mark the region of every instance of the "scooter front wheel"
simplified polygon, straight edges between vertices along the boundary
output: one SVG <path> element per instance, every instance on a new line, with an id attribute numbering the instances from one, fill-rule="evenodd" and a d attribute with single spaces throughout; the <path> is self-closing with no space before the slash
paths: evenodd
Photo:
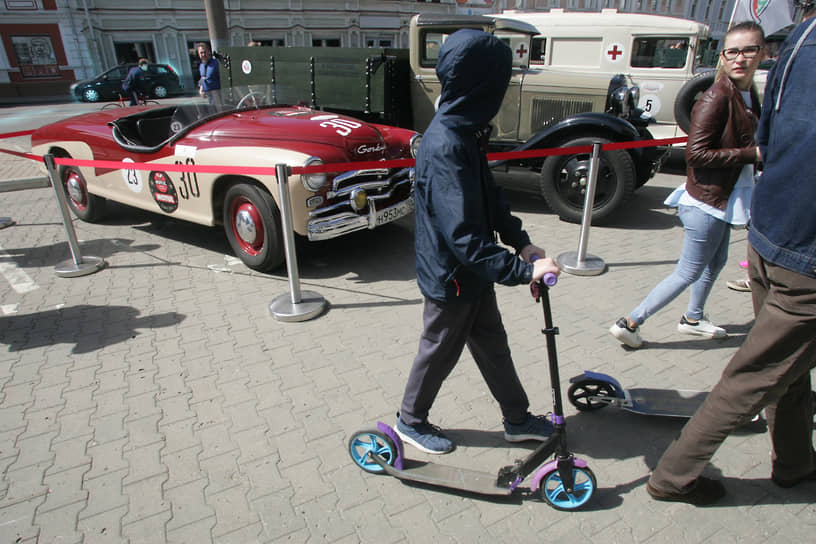
<path id="1" fill-rule="evenodd" d="M 355 432 L 350 438 L 348 444 L 348 451 L 353 461 L 363 470 L 370 473 L 383 473 L 383 468 L 369 457 L 369 452 L 372 455 L 378 455 L 387 465 L 393 465 L 397 455 L 397 448 L 392 439 L 380 430 L 372 429 L 366 429 Z"/>
<path id="2" fill-rule="evenodd" d="M 614 385 L 605 381 L 594 379 L 586 379 L 575 382 L 568 388 L 568 397 L 571 403 L 580 411 L 595 411 L 606 406 L 611 403 L 596 398 L 601 397 L 616 398 L 616 391 Z"/>
<path id="3" fill-rule="evenodd" d="M 574 510 L 582 507 L 591 499 L 597 487 L 595 475 L 589 468 L 583 468 L 573 467 L 573 493 L 566 493 L 558 469 L 553 470 L 545 475 L 541 483 L 541 494 L 543 499 L 552 507 L 559 510 Z"/>

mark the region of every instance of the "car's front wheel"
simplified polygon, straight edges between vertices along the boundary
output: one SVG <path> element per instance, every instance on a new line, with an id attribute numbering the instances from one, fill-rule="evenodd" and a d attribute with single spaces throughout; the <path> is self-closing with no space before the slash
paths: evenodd
<path id="1" fill-rule="evenodd" d="M 96 222 L 104 216 L 105 199 L 89 193 L 86 181 L 80 170 L 74 166 L 62 166 L 60 169 L 60 176 L 66 195 L 68 204 L 75 216 L 84 221 L 89 222 Z"/>
<path id="2" fill-rule="evenodd" d="M 284 261 L 284 251 L 280 213 L 274 200 L 268 192 L 253 184 L 241 182 L 230 187 L 225 196 L 223 211 L 224 228 L 229 242 L 237 256 L 250 268 L 263 272 L 271 271 L 279 267 Z"/>
<path id="3" fill-rule="evenodd" d="M 543 165 L 540 181 L 540 192 L 552 211 L 565 221 L 578 222 L 582 220 L 585 197 L 588 186 L 591 155 L 588 151 L 547 157 Z M 593 222 L 604 220 L 624 202 L 632 196 L 635 186 L 635 168 L 631 156 L 624 150 L 601 151 L 595 190 L 592 217 Z M 596 142 L 607 144 L 609 140 L 585 137 L 571 140 L 559 147 L 578 147 L 589 146 Z"/>
<path id="4" fill-rule="evenodd" d="M 156 85 L 153 89 L 152 93 L 153 97 L 161 99 L 161 98 L 165 98 L 168 96 L 168 92 L 166 87 L 162 85 Z"/>
<path id="5" fill-rule="evenodd" d="M 99 92 L 92 88 L 86 88 L 82 93 L 83 100 L 87 102 L 97 102 L 100 98 Z"/>

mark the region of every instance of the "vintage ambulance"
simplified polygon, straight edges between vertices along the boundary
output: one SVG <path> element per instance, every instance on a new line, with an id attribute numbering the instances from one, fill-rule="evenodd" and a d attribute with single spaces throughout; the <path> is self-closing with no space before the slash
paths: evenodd
<path id="1" fill-rule="evenodd" d="M 532 38 L 530 68 L 539 68 L 543 77 L 551 78 L 553 73 L 564 72 L 591 74 L 607 79 L 618 73 L 625 73 L 640 86 L 639 108 L 656 122 L 648 128 L 657 139 L 685 135 L 677 127 L 674 112 L 675 99 L 683 84 L 697 73 L 715 66 L 718 55 L 707 25 L 694 21 L 662 16 L 619 12 L 615 9 L 605 9 L 600 12 L 568 12 L 561 9 L 553 9 L 547 12 L 506 10 L 496 17 L 505 17 L 526 22 L 536 27 L 540 34 Z"/>

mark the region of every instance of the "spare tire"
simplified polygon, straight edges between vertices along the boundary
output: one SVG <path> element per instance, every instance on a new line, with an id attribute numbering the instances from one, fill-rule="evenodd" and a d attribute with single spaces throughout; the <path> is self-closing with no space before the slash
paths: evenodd
<path id="1" fill-rule="evenodd" d="M 704 92 L 715 82 L 716 71 L 712 70 L 697 74 L 686 82 L 681 88 L 676 96 L 674 107 L 674 115 L 678 126 L 687 134 L 690 126 L 691 114 L 693 108 L 700 95 Z"/>

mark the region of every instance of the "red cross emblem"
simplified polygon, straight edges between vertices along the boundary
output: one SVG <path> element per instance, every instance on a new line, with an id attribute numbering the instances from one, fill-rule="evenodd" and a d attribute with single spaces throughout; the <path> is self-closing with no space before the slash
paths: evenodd
<path id="1" fill-rule="evenodd" d="M 616 43 L 608 52 L 607 50 L 607 54 L 611 56 L 613 61 L 617 60 L 617 56 L 623 54 L 623 51 L 619 49 Z"/>
<path id="2" fill-rule="evenodd" d="M 518 54 L 519 58 L 524 58 L 528 52 L 523 43 L 517 48 L 516 53 Z"/>

